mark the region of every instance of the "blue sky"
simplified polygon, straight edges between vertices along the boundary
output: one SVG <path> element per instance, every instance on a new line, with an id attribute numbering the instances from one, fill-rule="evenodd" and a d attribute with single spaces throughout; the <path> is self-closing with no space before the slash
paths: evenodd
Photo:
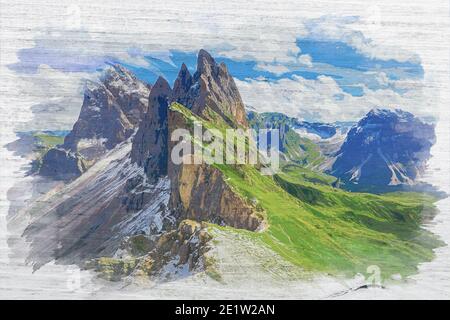
<path id="1" fill-rule="evenodd" d="M 307 39 L 298 38 L 296 43 L 300 51 L 296 56 L 307 55 L 311 58 L 311 64 L 307 65 L 297 62 L 286 62 L 280 63 L 275 60 L 268 65 L 277 68 L 282 68 L 283 72 L 275 72 L 268 68 L 261 67 L 258 61 L 250 59 L 233 59 L 214 54 L 214 48 L 211 52 L 218 62 L 224 62 L 233 76 L 240 80 L 257 79 L 272 82 L 297 76 L 309 80 L 315 80 L 320 76 L 328 76 L 334 79 L 345 93 L 358 97 L 363 96 L 364 86 L 372 90 L 389 88 L 400 93 L 402 89 L 397 89 L 393 83 L 379 81 L 379 76 L 382 72 L 388 80 L 422 79 L 424 72 L 422 66 L 416 62 L 401 62 L 393 59 L 385 60 L 369 57 L 344 42 Z M 197 51 L 189 51 L 169 50 L 169 59 L 159 59 L 157 53 L 147 52 L 131 49 L 127 50 L 131 57 L 139 57 L 145 60 L 148 65 L 136 64 L 110 56 L 89 56 L 66 52 L 57 48 L 48 48 L 38 43 L 35 47 L 20 50 L 18 54 L 19 62 L 9 66 L 13 70 L 23 73 L 34 73 L 41 64 L 46 64 L 53 68 L 67 72 L 96 72 L 104 68 L 109 63 L 119 63 L 130 69 L 142 80 L 152 84 L 161 75 L 165 77 L 170 83 L 174 82 L 181 64 L 185 63 L 191 72 L 195 72 Z"/>
<path id="2" fill-rule="evenodd" d="M 356 17 L 344 18 L 333 16 L 325 16 L 318 19 L 308 19 L 298 25 L 304 30 L 295 35 L 292 31 L 282 40 L 285 30 L 267 29 L 273 35 L 266 40 L 257 33 L 255 38 L 246 39 L 244 34 L 232 37 L 230 41 L 222 40 L 218 35 L 214 36 L 221 41 L 199 40 L 194 44 L 188 39 L 172 39 L 172 32 L 161 45 L 142 45 L 135 39 L 127 43 L 115 42 L 105 45 L 88 32 L 46 34 L 34 39 L 34 46 L 17 51 L 17 62 L 9 65 L 9 69 L 18 75 L 34 77 L 38 85 L 41 68 L 45 66 L 65 75 L 73 75 L 73 81 L 82 81 L 82 78 L 95 79 L 108 64 L 119 63 L 131 70 L 143 81 L 153 84 L 160 75 L 173 84 L 181 64 L 185 63 L 191 72 L 195 72 L 198 49 L 205 48 L 220 62 L 224 62 L 235 79 L 244 102 L 259 111 L 278 111 L 309 121 L 336 121 L 357 120 L 372 108 L 400 108 L 412 111 L 427 104 L 428 110 L 433 103 L 422 94 L 424 71 L 417 54 L 398 48 L 384 47 L 365 37 L 363 33 L 347 28 L 360 20 Z M 143 41 L 154 41 L 152 37 L 142 37 Z M 186 40 L 188 44 L 171 44 Z M 79 109 L 79 104 L 70 107 Z"/>
<path id="3" fill-rule="evenodd" d="M 284 68 L 286 72 L 271 72 L 258 66 L 258 60 L 234 60 L 226 57 L 216 56 L 217 62 L 224 62 L 233 76 L 238 79 L 243 81 L 247 79 L 262 79 L 271 82 L 296 76 L 315 81 L 319 76 L 329 76 L 337 82 L 343 91 L 354 96 L 363 96 L 363 85 L 372 90 L 389 88 L 395 91 L 400 92 L 393 84 L 380 82 L 378 78 L 380 72 L 384 73 L 388 80 L 422 79 L 424 72 L 420 63 L 410 62 L 400 62 L 393 59 L 383 60 L 369 57 L 359 52 L 354 48 L 342 42 L 334 41 L 319 41 L 311 39 L 298 39 L 297 43 L 302 55 L 308 55 L 313 62 L 310 66 L 299 63 L 279 63 L 275 60 L 271 65 Z M 163 76 L 172 84 L 183 61 L 193 73 L 196 67 L 196 52 L 185 52 L 170 50 L 170 61 L 164 61 L 146 53 L 143 57 L 148 61 L 149 67 L 143 67 L 115 60 L 114 62 L 120 63 L 136 73 L 142 80 L 153 83 L 159 75 Z"/>

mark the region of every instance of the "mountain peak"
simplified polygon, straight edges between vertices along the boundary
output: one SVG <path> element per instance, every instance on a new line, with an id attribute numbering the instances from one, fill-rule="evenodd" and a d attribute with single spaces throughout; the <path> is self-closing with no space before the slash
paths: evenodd
<path id="1" fill-rule="evenodd" d="M 370 185 L 387 186 L 394 186 L 402 184 L 414 184 L 416 180 L 424 171 L 426 163 L 430 156 L 430 149 L 435 141 L 434 127 L 423 122 L 410 113 L 399 109 L 392 110 L 386 109 L 373 109 L 350 130 L 344 143 L 338 153 L 337 158 L 332 167 L 332 174 L 351 184 L 362 186 Z"/>
<path id="2" fill-rule="evenodd" d="M 167 175 L 168 139 L 168 108 L 173 97 L 172 90 L 166 79 L 160 76 L 155 83 L 150 92 L 148 104 L 148 110 L 137 131 L 134 137 L 132 145 L 131 156 L 132 161 L 137 163 L 140 166 L 144 167 L 144 171 L 151 182 L 156 182 L 159 177 Z"/>
<path id="3" fill-rule="evenodd" d="M 135 86 L 140 83 L 137 79 L 133 73 L 124 67 L 118 64 L 109 64 L 109 68 L 106 68 L 100 79 L 103 84 L 109 89 L 111 87 L 128 86 Z"/>
<path id="4" fill-rule="evenodd" d="M 148 106 L 148 98 L 151 86 L 147 85 L 136 78 L 129 70 L 117 64 L 110 64 L 103 72 L 98 82 L 87 81 L 85 85 L 84 98 L 79 117 L 70 133 L 65 137 L 64 148 L 76 152 L 80 152 L 88 158 L 97 154 L 97 144 L 102 145 L 107 149 L 111 149 L 121 142 L 129 138 L 139 124 L 143 116 L 147 112 Z M 92 147 L 87 145 L 84 141 L 95 141 L 96 141 Z M 79 147 L 79 142 L 82 142 Z"/>
<path id="5" fill-rule="evenodd" d="M 200 75 L 201 74 L 208 70 L 206 69 L 209 68 L 213 68 L 216 64 L 216 63 L 214 59 L 206 50 L 202 49 L 201 49 L 198 54 L 197 65 L 197 71 Z"/>
<path id="6" fill-rule="evenodd" d="M 367 113 L 366 117 L 372 116 L 376 116 L 380 117 L 388 116 L 409 117 L 413 117 L 415 116 L 411 113 L 398 108 L 394 109 L 380 108 L 373 108 Z"/>
<path id="7" fill-rule="evenodd" d="M 186 73 L 186 72 L 190 74 L 187 67 L 185 63 L 183 62 L 180 69 L 179 74 L 182 73 Z"/>
<path id="8" fill-rule="evenodd" d="M 169 84 L 165 78 L 161 76 L 159 76 L 157 80 L 153 86 L 152 91 L 151 89 L 150 95 L 156 91 L 162 91 L 166 92 L 171 91 L 170 85 Z"/>
<path id="9" fill-rule="evenodd" d="M 185 105 L 189 103 L 183 98 L 187 97 L 188 92 L 191 87 L 193 83 L 193 78 L 186 65 L 183 63 L 179 72 L 177 78 L 174 83 L 173 94 L 174 97 L 176 101 Z"/>
<path id="10" fill-rule="evenodd" d="M 185 64 L 182 65 L 177 78 L 174 83 L 173 96 L 173 100 L 182 104 L 191 110 L 196 114 L 203 117 L 208 117 L 208 109 L 212 110 L 224 119 L 230 126 L 239 126 L 248 127 L 244 106 L 238 90 L 233 78 L 229 73 L 224 63 L 217 64 L 213 57 L 205 50 L 201 49 L 198 54 L 197 65 L 197 69 L 193 77 L 190 73 Z"/>

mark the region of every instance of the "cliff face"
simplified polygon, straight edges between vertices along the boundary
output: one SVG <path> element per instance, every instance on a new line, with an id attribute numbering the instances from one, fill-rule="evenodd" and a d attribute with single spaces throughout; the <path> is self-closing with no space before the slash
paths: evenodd
<path id="1" fill-rule="evenodd" d="M 42 165 L 39 172 L 41 175 L 63 180 L 70 179 L 78 176 L 82 174 L 87 169 L 87 165 L 84 159 L 78 155 L 74 153 L 64 149 L 58 148 L 53 148 L 47 152 L 44 156 L 42 160 Z"/>
<path id="2" fill-rule="evenodd" d="M 387 110 L 377 109 L 371 111 L 350 130 L 344 143 L 340 150 L 330 172 L 348 184 L 363 185 L 395 186 L 402 184 L 411 185 L 423 172 L 430 155 L 430 149 L 435 141 L 434 127 L 421 121 L 410 113 L 400 110 Z"/>
<path id="3" fill-rule="evenodd" d="M 115 65 L 106 70 L 99 83 L 88 83 L 85 91 L 84 98 L 79 117 L 72 130 L 66 137 L 64 143 L 64 148 L 74 151 L 80 152 L 87 157 L 91 156 L 88 149 L 92 147 L 93 141 L 97 141 L 96 146 L 100 145 L 107 149 L 111 149 L 131 136 L 139 124 L 148 107 L 148 99 L 150 88 L 135 77 L 132 73 L 120 66 Z"/>
<path id="4" fill-rule="evenodd" d="M 263 219 L 257 215 L 255 208 L 248 204 L 235 192 L 226 184 L 223 174 L 216 168 L 206 165 L 199 165 L 191 164 L 181 166 L 174 171 L 175 174 L 170 176 L 172 188 L 169 205 L 171 209 L 177 211 L 181 217 L 198 221 L 209 221 L 221 225 L 225 225 L 255 231 L 260 225 Z"/>
<path id="5" fill-rule="evenodd" d="M 217 65 L 212 57 L 202 49 L 198 58 L 197 72 L 192 77 L 185 65 L 182 66 L 172 92 L 167 81 L 160 77 L 151 89 L 148 110 L 133 140 L 131 155 L 131 160 L 139 166 L 143 167 L 149 183 L 154 183 L 160 178 L 168 175 L 171 187 L 171 195 L 169 207 L 177 219 L 193 219 L 199 221 L 209 221 L 252 230 L 257 229 L 261 221 L 255 213 L 254 208 L 238 196 L 226 183 L 220 171 L 208 165 L 175 165 L 170 158 L 171 151 L 176 142 L 171 142 L 170 137 L 173 131 L 182 128 L 190 130 L 184 117 L 180 113 L 169 110 L 170 103 L 174 101 L 183 102 L 195 115 L 208 120 L 211 113 L 207 111 L 208 106 L 212 110 L 227 123 L 234 126 L 247 126 L 246 116 L 240 96 L 232 78 L 228 73 L 225 65 Z M 135 204 L 137 209 L 141 207 L 138 200 L 131 197 L 131 205 Z M 128 181 L 130 185 L 140 183 L 136 181 Z"/>
<path id="6" fill-rule="evenodd" d="M 118 144 L 124 141 L 130 137 L 138 126 L 148 107 L 148 98 L 150 91 L 149 87 L 137 79 L 134 75 L 124 68 L 118 65 L 114 65 L 107 69 L 101 79 L 101 83 L 89 83 L 86 87 L 83 104 L 81 108 L 80 115 L 72 130 L 66 137 L 64 141 L 64 147 L 72 151 L 83 152 L 87 148 L 83 145 L 88 145 L 90 140 L 101 140 L 101 144 L 107 149 L 112 149 Z"/>
<path id="7" fill-rule="evenodd" d="M 227 74 L 225 66 L 218 66 L 208 54 L 202 52 L 199 56 L 200 63 L 196 74 L 193 78 L 185 67 L 181 69 L 173 91 L 165 79 L 159 78 L 144 101 L 128 94 L 132 91 L 124 84 L 134 79 L 131 75 L 117 67 L 104 76 L 104 82 L 98 86 L 88 88 L 79 118 L 61 149 L 51 149 L 45 157 L 41 173 L 53 177 L 80 177 L 67 185 L 63 192 L 65 197 L 52 197 L 44 212 L 42 219 L 38 219 L 27 228 L 25 235 L 33 245 L 29 258 L 37 268 L 50 261 L 82 264 L 87 260 L 92 262 L 91 266 L 100 271 L 123 266 L 128 271 L 137 266 L 134 262 L 116 261 L 116 257 L 126 242 L 139 236 L 147 251 L 139 253 L 139 264 L 146 275 L 162 272 L 166 268 L 189 266 L 189 271 L 204 268 L 207 237 L 203 221 L 252 230 L 258 230 L 263 220 L 255 208 L 229 186 L 220 170 L 207 164 L 195 165 L 183 164 L 175 165 L 169 157 L 175 142 L 169 141 L 172 131 L 180 128 L 191 129 L 189 122 L 182 113 L 171 110 L 170 104 L 182 98 L 198 118 L 207 119 L 213 109 L 217 121 L 223 115 L 223 120 L 234 126 L 246 125 L 244 109 L 231 77 Z M 94 146 L 85 140 L 96 140 L 98 149 L 91 149 L 93 157 L 97 157 L 88 170 L 82 154 L 87 156 L 85 145 Z M 132 142 L 127 138 L 138 128 Z M 42 241 L 43 235 L 51 235 Z M 204 89 L 197 85 L 201 81 Z M 185 219 L 195 220 L 186 223 Z"/>
<path id="8" fill-rule="evenodd" d="M 153 87 L 150 93 L 148 110 L 133 140 L 133 144 L 131 154 L 131 160 L 143 168 L 151 182 L 156 182 L 158 178 L 167 175 L 168 151 L 168 121 L 167 117 L 169 104 L 172 98 L 172 91 L 169 85 L 165 79 L 160 77 Z"/>
<path id="9" fill-rule="evenodd" d="M 239 126 L 248 127 L 244 106 L 240 94 L 232 77 L 229 73 L 225 64 L 217 64 L 210 54 L 204 50 L 200 50 L 198 55 L 197 64 L 197 70 L 192 77 L 184 64 L 174 85 L 174 100 L 189 108 L 196 114 L 204 118 L 209 119 L 208 108 L 210 108 L 220 115 L 228 124 L 234 127 Z"/>
<path id="10" fill-rule="evenodd" d="M 262 224 L 262 219 L 257 213 L 255 208 L 249 204 L 227 184 L 223 175 L 220 171 L 212 166 L 205 164 L 188 164 L 184 163 L 177 165 L 170 161 L 168 173 L 171 184 L 171 194 L 169 202 L 169 207 L 177 218 L 190 219 L 201 221 L 207 221 L 219 224 L 224 225 L 251 230 L 256 230 Z M 182 114 L 176 111 L 169 110 L 169 132 L 175 129 L 179 128 L 190 129 Z M 183 154 L 184 158 L 191 158 L 191 163 L 194 163 L 192 154 Z M 176 142 L 170 142 L 170 151 L 172 149 Z"/>
<path id="11" fill-rule="evenodd" d="M 148 98 L 150 87 L 137 79 L 131 72 L 118 65 L 113 65 L 104 72 L 99 83 L 90 82 L 86 85 L 83 102 L 79 117 L 70 133 L 66 136 L 62 145 L 55 149 L 51 149 L 43 158 L 42 165 L 39 174 L 57 179 L 73 179 L 82 174 L 88 168 L 87 163 L 91 164 L 106 152 L 126 140 L 135 132 L 148 108 Z M 75 159 L 84 165 L 74 165 Z"/>

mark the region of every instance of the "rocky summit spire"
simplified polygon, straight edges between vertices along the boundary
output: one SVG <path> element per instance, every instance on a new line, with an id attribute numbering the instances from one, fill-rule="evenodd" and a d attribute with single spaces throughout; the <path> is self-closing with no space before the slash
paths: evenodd
<path id="1" fill-rule="evenodd" d="M 84 95 L 84 100 L 81 109 L 79 117 L 70 133 L 65 138 L 64 148 L 74 152 L 80 152 L 89 158 L 93 148 L 97 148 L 97 142 L 91 147 L 83 145 L 87 152 L 82 151 L 78 145 L 81 140 L 92 141 L 97 140 L 102 142 L 105 148 L 112 149 L 117 145 L 130 137 L 146 112 L 148 105 L 147 97 L 150 91 L 150 87 L 137 79 L 132 73 L 123 67 L 118 65 L 112 65 L 105 70 L 101 77 L 100 82 L 87 82 Z"/>
<path id="2" fill-rule="evenodd" d="M 143 120 L 133 140 L 131 155 L 132 161 L 143 167 L 147 175 L 151 182 L 155 182 L 158 177 L 167 175 L 168 145 L 168 122 L 167 118 L 169 105 L 172 99 L 172 91 L 168 83 L 163 77 L 159 77 L 152 89 L 150 93 L 148 111 Z"/>
<path id="3" fill-rule="evenodd" d="M 203 49 L 199 51 L 197 62 L 197 70 L 192 78 L 185 66 L 182 66 L 174 87 L 174 100 L 181 103 L 192 110 L 196 114 L 203 117 L 208 118 L 208 108 L 214 111 L 222 117 L 229 125 L 246 127 L 248 126 L 243 102 L 233 78 L 229 73 L 225 64 L 217 64 L 213 57 Z"/>
<path id="4" fill-rule="evenodd" d="M 198 54 L 197 63 L 197 73 L 203 74 L 204 73 L 210 73 L 212 69 L 216 69 L 217 65 L 215 61 L 211 55 L 206 51 L 203 49 L 201 49 Z"/>
<path id="5" fill-rule="evenodd" d="M 173 94 L 174 100 L 186 106 L 190 104 L 188 92 L 193 84 L 193 78 L 189 71 L 184 63 L 183 63 L 179 72 L 177 78 L 174 83 Z"/>

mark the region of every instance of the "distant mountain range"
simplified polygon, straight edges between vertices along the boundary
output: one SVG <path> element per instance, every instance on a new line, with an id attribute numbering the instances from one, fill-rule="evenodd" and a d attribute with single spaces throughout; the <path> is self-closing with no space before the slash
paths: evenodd
<path id="1" fill-rule="evenodd" d="M 322 139 L 326 139 L 330 138 L 336 134 L 339 126 L 338 125 L 325 123 L 300 121 L 298 119 L 290 117 L 282 113 L 272 112 L 258 113 L 254 111 L 250 111 L 246 114 L 249 120 L 254 128 L 275 128 L 280 129 L 282 125 L 286 126 L 292 129 L 301 131 L 302 129 L 306 133 L 317 136 Z"/>
<path id="2" fill-rule="evenodd" d="M 370 112 L 353 127 L 349 131 L 345 141 L 336 155 L 336 159 L 329 172 L 338 177 L 350 187 L 363 186 L 385 186 L 414 185 L 417 179 L 424 173 L 427 161 L 430 157 L 430 148 L 435 142 L 436 138 L 433 125 L 424 123 L 412 114 L 398 109 L 396 110 L 375 109 Z"/>
<path id="3" fill-rule="evenodd" d="M 357 123 L 343 122 L 330 124 L 305 122 L 279 113 L 257 113 L 253 111 L 248 112 L 249 124 L 256 129 L 264 128 L 279 129 L 281 133 L 280 138 L 281 151 L 285 153 L 287 162 L 292 161 L 324 171 L 338 178 L 342 187 L 354 190 L 389 190 L 389 186 L 397 190 L 403 185 L 406 187 L 415 185 L 426 169 L 426 164 L 430 157 L 430 150 L 435 141 L 434 126 L 423 122 L 412 114 L 401 110 L 373 109 Z M 314 141 L 314 145 L 307 145 L 309 141 Z M 317 157 L 312 157 L 315 152 Z"/>
<path id="4" fill-rule="evenodd" d="M 423 171 L 434 137 L 433 127 L 422 123 L 410 114 L 399 111 L 374 110 L 348 131 L 348 125 L 302 122 L 279 113 L 247 113 L 237 87 L 225 64 L 218 64 L 208 52 L 199 50 L 196 73 L 192 75 L 183 64 L 172 89 L 162 76 L 152 85 L 143 84 L 129 71 L 118 65 L 111 66 L 98 83 L 87 84 L 79 118 L 63 143 L 48 150 L 42 158 L 39 173 L 44 176 L 64 180 L 64 187 L 50 192 L 44 201 L 37 202 L 28 209 L 34 218 L 24 234 L 31 246 L 29 260 L 37 268 L 48 262 L 75 264 L 94 269 L 109 280 L 119 280 L 123 277 L 142 275 L 162 279 L 203 272 L 219 281 L 221 264 L 216 255 L 220 243 L 218 235 L 231 239 L 240 239 L 239 245 L 245 247 L 240 254 L 252 254 L 256 248 L 272 251 L 276 258 L 274 264 L 285 263 L 293 267 L 310 270 L 349 274 L 365 271 L 368 265 L 377 264 L 387 275 L 414 273 L 419 262 L 433 259 L 433 249 L 440 245 L 433 235 L 420 227 L 423 210 L 431 217 L 433 197 L 421 194 L 378 195 L 347 192 L 339 188 L 339 183 L 377 184 L 410 183 Z M 192 133 L 194 122 L 202 123 L 203 127 L 221 131 L 233 128 L 281 128 L 282 171 L 273 176 L 262 175 L 259 169 L 261 165 L 204 163 L 200 164 L 173 163 L 169 156 L 175 145 L 169 138 L 174 130 L 182 128 Z M 192 158 L 194 154 L 187 152 L 183 157 Z"/>

